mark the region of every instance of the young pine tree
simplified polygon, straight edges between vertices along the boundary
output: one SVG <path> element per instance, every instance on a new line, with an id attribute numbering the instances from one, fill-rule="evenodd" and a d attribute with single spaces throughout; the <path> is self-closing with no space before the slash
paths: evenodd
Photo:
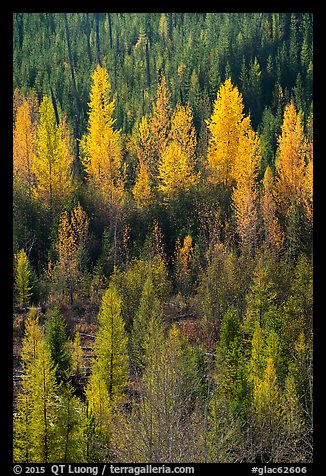
<path id="1" fill-rule="evenodd" d="M 134 318 L 130 342 L 131 348 L 132 362 L 135 370 L 139 372 L 143 371 L 145 363 L 144 364 L 145 352 L 145 343 L 149 325 L 151 319 L 159 319 L 161 315 L 161 308 L 160 301 L 156 295 L 152 277 L 150 274 L 145 282 L 140 301 L 138 310 Z"/>
<path id="2" fill-rule="evenodd" d="M 51 357 L 51 352 L 49 346 L 45 340 L 43 330 L 39 327 L 37 315 L 33 312 L 28 318 L 26 323 L 22 354 L 22 364 L 24 372 L 22 387 L 17 399 L 17 410 L 14 421 L 14 457 L 16 462 L 25 462 L 44 463 L 56 461 L 57 452 L 57 436 L 55 426 L 58 416 L 58 409 L 56 397 L 58 390 L 54 366 Z"/>
<path id="3" fill-rule="evenodd" d="M 64 318 L 60 313 L 58 309 L 54 309 L 48 317 L 46 324 L 46 341 L 49 346 L 52 360 L 56 368 L 56 376 L 58 383 L 62 382 L 66 382 L 70 375 L 71 371 L 70 367 L 71 365 L 71 360 L 69 350 L 68 341 L 66 333 L 66 324 Z"/>
<path id="4" fill-rule="evenodd" d="M 17 303 L 19 307 L 26 307 L 30 303 L 30 299 L 32 295 L 31 276 L 31 271 L 29 261 L 25 251 L 23 249 L 18 253 L 16 254 L 15 279 L 15 286 L 17 299 Z"/>
<path id="5" fill-rule="evenodd" d="M 71 141 L 65 121 L 61 121 L 57 125 L 54 109 L 51 100 L 45 96 L 39 108 L 40 120 L 37 130 L 36 139 L 36 153 L 33 163 L 32 171 L 35 175 L 36 183 L 33 192 L 34 196 L 44 207 L 50 211 L 52 218 L 54 213 L 61 209 L 62 205 L 66 205 L 70 200 L 75 189 L 72 174 L 72 169 L 73 155 L 71 149 Z"/>
<path id="6" fill-rule="evenodd" d="M 95 343 L 95 348 L 97 356 L 92 366 L 92 372 L 86 390 L 86 397 L 88 402 L 89 408 L 98 424 L 100 431 L 106 439 L 109 438 L 110 430 L 110 417 L 113 407 L 121 401 L 128 379 L 128 338 L 124 328 L 124 322 L 121 315 L 121 300 L 115 286 L 112 283 L 102 297 L 102 304 L 99 315 L 99 328 Z"/>

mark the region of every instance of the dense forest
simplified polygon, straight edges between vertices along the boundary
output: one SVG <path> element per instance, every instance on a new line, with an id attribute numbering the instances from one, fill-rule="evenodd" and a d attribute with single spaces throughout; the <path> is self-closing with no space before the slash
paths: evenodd
<path id="1" fill-rule="evenodd" d="M 313 16 L 309 13 L 13 13 L 13 89 L 14 407 L 14 461 L 19 462 L 120 462 L 141 463 L 234 462 L 267 463 L 311 462 L 313 458 L 312 428 L 313 380 L 313 288 Z"/>

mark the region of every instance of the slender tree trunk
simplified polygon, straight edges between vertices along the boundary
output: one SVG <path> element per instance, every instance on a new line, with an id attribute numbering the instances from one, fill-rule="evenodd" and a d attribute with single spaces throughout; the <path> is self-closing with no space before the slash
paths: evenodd
<path id="1" fill-rule="evenodd" d="M 146 67 L 147 85 L 148 88 L 150 85 L 150 68 L 149 57 L 149 53 L 148 38 L 146 41 L 145 49 Z"/>
<path id="2" fill-rule="evenodd" d="M 71 47 L 69 30 L 68 28 L 67 13 L 64 13 L 65 27 L 66 37 L 67 41 L 68 53 L 70 67 L 72 80 L 72 85 L 75 102 L 75 138 L 78 139 L 79 137 L 79 102 L 76 85 L 72 56 Z M 76 140 L 76 154 L 75 159 L 76 169 L 80 172 L 79 153 L 79 142 L 80 141 Z"/>
<path id="3" fill-rule="evenodd" d="M 98 64 L 102 67 L 100 52 L 100 47 L 99 30 L 99 13 L 95 13 L 96 27 L 96 46 L 97 60 Z"/>
<path id="4" fill-rule="evenodd" d="M 67 428 L 65 440 L 65 447 L 64 462 L 67 462 L 68 450 L 69 442 L 70 424 L 69 419 L 70 421 L 70 403 L 69 398 L 68 396 L 68 400 L 67 419 Z"/>
<path id="5" fill-rule="evenodd" d="M 117 210 L 115 210 L 114 225 L 114 268 L 116 267 L 117 263 L 117 227 L 118 215 Z"/>
<path id="6" fill-rule="evenodd" d="M 50 90 L 51 98 L 55 114 L 56 122 L 57 127 L 59 124 L 59 117 L 58 112 L 57 105 L 53 90 L 51 84 L 50 85 Z"/>
<path id="7" fill-rule="evenodd" d="M 47 410 L 46 397 L 47 393 L 46 391 L 45 376 L 45 372 L 44 363 L 43 366 L 43 399 L 44 397 L 43 404 L 43 408 L 44 428 L 44 463 L 48 463 L 48 436 L 47 417 Z"/>
<path id="8" fill-rule="evenodd" d="M 114 338 L 113 319 L 113 314 L 111 310 L 111 344 L 110 363 L 110 375 L 109 390 L 108 388 L 109 393 L 110 401 L 112 400 L 113 386 L 113 360 L 114 350 L 113 352 L 114 344 Z"/>
<path id="9" fill-rule="evenodd" d="M 112 22 L 110 13 L 107 13 L 108 21 L 109 38 L 109 44 L 111 50 L 113 46 L 112 29 Z"/>
<path id="10" fill-rule="evenodd" d="M 169 37 L 172 42 L 172 12 L 170 12 L 169 15 L 169 29 L 168 27 L 169 33 Z"/>
<path id="11" fill-rule="evenodd" d="M 90 41 L 90 29 L 89 18 L 88 13 L 85 13 L 85 26 L 87 45 L 87 49 L 89 61 L 90 64 L 92 64 L 92 55 Z"/>

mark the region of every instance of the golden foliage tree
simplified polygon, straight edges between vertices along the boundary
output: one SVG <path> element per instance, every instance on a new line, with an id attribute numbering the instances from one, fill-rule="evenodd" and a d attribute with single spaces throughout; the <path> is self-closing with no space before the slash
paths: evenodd
<path id="1" fill-rule="evenodd" d="M 125 183 L 122 156 L 122 144 L 119 130 L 114 129 L 115 120 L 113 116 L 115 105 L 115 99 L 111 100 L 111 87 L 107 71 L 102 67 L 98 65 L 92 76 L 93 83 L 90 95 L 89 109 L 88 132 L 83 137 L 81 141 L 82 162 L 86 172 L 90 189 L 98 201 L 97 206 L 99 210 L 101 207 L 110 223 L 110 231 L 113 242 L 114 266 L 117 261 L 119 227 L 124 199 L 124 187 Z"/>
<path id="2" fill-rule="evenodd" d="M 196 182 L 196 177 L 194 173 L 193 168 L 186 154 L 176 142 L 171 142 L 162 153 L 158 168 L 160 182 L 158 187 L 163 193 L 168 200 L 176 198 L 180 192 L 187 192 Z"/>
<path id="3" fill-rule="evenodd" d="M 146 116 L 143 116 L 140 122 L 138 127 L 137 146 L 137 151 L 138 157 L 140 162 L 144 163 L 148 167 L 151 176 L 155 176 L 155 144 L 153 136 L 151 131 L 151 127 L 149 121 Z"/>
<path id="4" fill-rule="evenodd" d="M 188 294 L 192 288 L 192 284 L 195 278 L 196 264 L 196 254 L 197 248 L 193 246 L 192 236 L 186 234 L 182 246 L 179 239 L 177 240 L 175 250 L 174 257 L 175 275 L 178 287 L 183 294 Z"/>
<path id="5" fill-rule="evenodd" d="M 40 122 L 37 129 L 36 146 L 36 152 L 33 164 L 32 170 L 35 175 L 36 183 L 33 191 L 34 197 L 42 203 L 52 213 L 58 210 L 63 203 L 66 204 L 71 197 L 75 189 L 72 174 L 72 168 L 73 156 L 71 152 L 71 144 L 70 137 L 66 124 L 63 120 L 57 124 L 54 109 L 51 100 L 45 96 L 39 108 Z"/>
<path id="6" fill-rule="evenodd" d="M 156 175 L 155 154 L 155 145 L 148 120 L 145 115 L 140 122 L 137 131 L 137 136 L 135 140 L 136 144 L 136 151 L 138 159 L 138 166 L 135 184 L 132 192 L 138 207 L 147 206 L 153 201 L 153 191 L 154 179 Z"/>
<path id="7" fill-rule="evenodd" d="M 171 120 L 171 127 L 169 135 L 169 139 L 174 142 L 178 144 L 187 155 L 190 160 L 193 160 L 196 150 L 197 144 L 197 140 L 192 110 L 189 104 L 185 105 L 178 104 L 173 112 Z"/>
<path id="8" fill-rule="evenodd" d="M 306 166 L 305 161 L 307 150 L 307 142 L 304 135 L 302 120 L 302 114 L 296 111 L 295 104 L 292 102 L 285 106 L 283 121 L 281 129 L 281 133 L 278 139 L 278 149 L 276 163 L 276 171 L 277 175 L 276 186 L 276 198 L 279 209 L 283 216 L 286 216 L 294 199 L 300 204 L 303 197 L 303 186 Z"/>
<path id="9" fill-rule="evenodd" d="M 160 78 L 157 90 L 156 99 L 152 104 L 152 114 L 150 118 L 150 128 L 154 140 L 156 155 L 159 157 L 165 149 L 168 143 L 170 127 L 171 127 L 171 111 L 170 100 L 171 94 L 168 88 L 165 76 L 162 74 Z"/>
<path id="10" fill-rule="evenodd" d="M 211 135 L 209 142 L 207 154 L 208 166 L 210 178 L 213 182 L 226 184 L 228 186 L 232 185 L 236 179 L 237 169 L 237 159 L 238 155 L 239 141 L 248 127 L 248 119 L 245 120 L 244 116 L 242 96 L 237 87 L 233 86 L 229 78 L 222 85 L 217 93 L 217 97 L 214 103 L 212 117 L 206 121 Z"/>
<path id="11" fill-rule="evenodd" d="M 21 104 L 17 108 L 15 124 L 13 135 L 13 167 L 14 177 L 19 179 L 27 190 L 30 196 L 34 183 L 34 176 L 32 170 L 32 166 L 35 153 L 35 149 L 36 127 L 34 106 L 31 100 L 23 98 Z"/>
<path id="12" fill-rule="evenodd" d="M 142 161 L 139 164 L 139 169 L 137 175 L 136 181 L 132 191 L 134 198 L 136 202 L 138 207 L 146 207 L 152 203 L 153 197 L 153 193 L 151 184 L 150 175 L 149 171 L 146 165 Z"/>
<path id="13" fill-rule="evenodd" d="M 308 221 L 312 226 L 313 220 L 313 159 L 311 158 L 308 163 L 305 170 L 305 174 L 303 184 L 303 203 L 306 215 Z"/>
<path id="14" fill-rule="evenodd" d="M 168 137 L 168 143 L 165 149 L 161 153 L 158 165 L 159 179 L 159 188 L 165 195 L 169 199 L 174 198 L 178 195 L 179 191 L 187 191 L 197 182 L 198 178 L 194 170 L 195 162 L 195 154 L 197 143 L 196 133 L 194 128 L 192 111 L 189 105 L 184 106 L 178 103 L 171 117 L 171 126 Z"/>
<path id="15" fill-rule="evenodd" d="M 83 260 L 88 232 L 89 220 L 86 214 L 79 203 L 70 214 L 66 210 L 61 214 L 58 229 L 57 251 L 58 255 L 58 261 L 54 269 L 54 276 L 59 296 L 59 299 L 68 300 L 71 305 L 74 301 L 74 298 L 82 282 L 82 274 Z"/>
<path id="16" fill-rule="evenodd" d="M 88 131 L 83 137 L 81 141 L 82 160 L 91 188 L 98 193 L 103 201 L 113 207 L 119 205 L 123 197 L 124 187 L 124 181 L 122 173 L 122 151 L 120 137 L 120 131 L 114 129 L 115 120 L 113 116 L 115 105 L 115 100 L 110 100 L 111 92 L 111 87 L 107 71 L 103 67 L 98 66 L 92 75 L 93 84 L 90 94 L 89 110 Z"/>
<path id="17" fill-rule="evenodd" d="M 234 170 L 233 175 L 236 180 L 236 184 L 232 194 L 232 201 L 235 212 L 237 230 L 244 250 L 251 255 L 255 252 L 257 240 L 257 221 L 258 217 L 257 204 L 257 192 L 256 183 L 261 156 L 261 151 L 258 136 L 251 128 L 249 118 L 245 118 L 242 123 L 244 132 L 238 140 L 238 146 L 236 166 Z"/>

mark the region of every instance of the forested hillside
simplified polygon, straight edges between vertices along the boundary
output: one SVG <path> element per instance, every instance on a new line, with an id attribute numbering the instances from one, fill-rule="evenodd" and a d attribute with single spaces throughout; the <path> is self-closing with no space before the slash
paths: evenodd
<path id="1" fill-rule="evenodd" d="M 311 13 L 14 13 L 13 18 L 14 43 L 13 47 L 14 305 L 14 458 L 16 462 L 312 462 L 312 327 L 313 137 L 313 28 Z"/>

